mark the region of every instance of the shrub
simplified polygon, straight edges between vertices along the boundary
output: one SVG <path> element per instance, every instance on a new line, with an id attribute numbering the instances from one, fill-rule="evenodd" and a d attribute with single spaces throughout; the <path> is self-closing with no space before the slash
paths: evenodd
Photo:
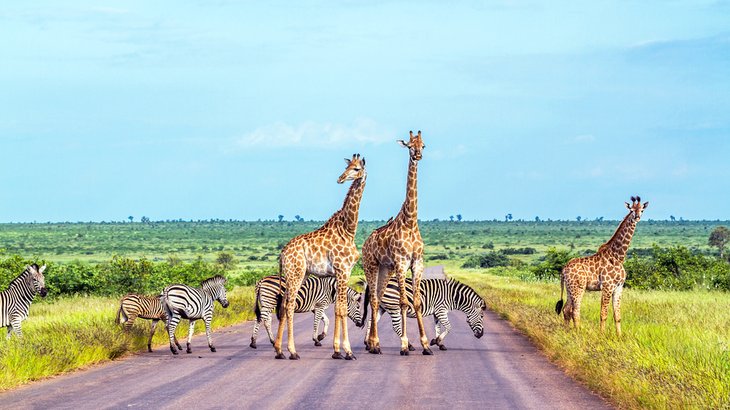
<path id="1" fill-rule="evenodd" d="M 544 257 L 540 258 L 539 262 L 531 267 L 532 274 L 539 279 L 559 278 L 563 267 L 572 259 L 578 256 L 578 255 L 568 250 L 559 250 L 556 248 L 549 248 Z"/>
<path id="2" fill-rule="evenodd" d="M 462 266 L 462 268 L 488 268 L 500 266 L 508 266 L 510 263 L 510 259 L 505 254 L 498 252 L 492 251 L 482 255 L 478 255 L 472 256 L 468 259 L 465 262 Z"/>

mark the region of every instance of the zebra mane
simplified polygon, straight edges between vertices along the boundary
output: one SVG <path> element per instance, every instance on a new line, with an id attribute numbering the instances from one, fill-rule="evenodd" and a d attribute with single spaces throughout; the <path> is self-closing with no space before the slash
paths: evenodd
<path id="1" fill-rule="evenodd" d="M 217 285 L 222 285 L 226 283 L 228 281 L 221 275 L 217 275 L 210 278 L 206 279 L 201 282 L 201 288 L 207 287 L 206 286 L 206 285 L 210 286 Z"/>
<path id="2" fill-rule="evenodd" d="M 27 266 L 23 272 L 15 278 L 11 280 L 8 286 L 9 287 L 11 287 L 19 285 L 29 277 L 31 276 L 31 272 L 30 270 L 31 266 Z M 37 268 L 37 265 L 32 265 Z"/>
<path id="3" fill-rule="evenodd" d="M 448 278 L 446 281 L 448 287 L 456 291 L 463 290 L 465 291 L 465 294 L 472 298 L 481 300 L 484 305 L 486 305 L 483 298 L 471 287 L 452 278 Z"/>

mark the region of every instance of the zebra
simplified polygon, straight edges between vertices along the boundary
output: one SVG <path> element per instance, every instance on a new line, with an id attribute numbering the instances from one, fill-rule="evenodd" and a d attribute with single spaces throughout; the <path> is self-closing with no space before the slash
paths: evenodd
<path id="1" fill-rule="evenodd" d="M 175 337 L 175 331 L 180 319 L 189 319 L 189 332 L 187 342 L 187 353 L 191 353 L 191 341 L 196 320 L 203 319 L 205 323 L 207 341 L 211 352 L 216 352 L 212 339 L 210 329 L 213 312 L 213 306 L 216 299 L 224 309 L 229 306 L 224 285 L 227 281 L 223 276 L 217 275 L 201 282 L 201 288 L 196 288 L 181 284 L 168 285 L 161 294 L 161 304 L 167 316 L 167 326 L 170 343 L 170 350 L 175 355 L 179 354 L 173 344 Z"/>
<path id="2" fill-rule="evenodd" d="M 13 331 L 17 336 L 22 336 L 21 322 L 28 317 L 29 308 L 36 294 L 46 297 L 47 291 L 45 284 L 45 279 L 43 273 L 46 268 L 46 264 L 40 267 L 36 264 L 25 266 L 25 270 L 17 277 L 11 281 L 7 289 L 0 293 L 0 327 L 8 327 L 6 338 L 9 339 Z"/>
<path id="3" fill-rule="evenodd" d="M 162 307 L 160 296 L 149 296 L 137 294 L 128 294 L 121 299 L 116 319 L 116 323 L 123 323 L 125 332 L 129 332 L 137 318 L 147 319 L 151 320 L 151 327 L 147 346 L 148 352 L 152 352 L 151 343 L 158 323 L 161 319 L 165 324 L 167 329 L 167 315 Z M 174 341 L 179 350 L 183 350 L 175 336 Z"/>
<path id="4" fill-rule="evenodd" d="M 336 279 L 332 277 L 318 277 L 311 274 L 302 284 L 296 298 L 295 313 L 300 313 L 310 311 L 314 313 L 314 321 L 312 337 L 315 346 L 321 346 L 320 342 L 326 335 L 329 324 L 329 320 L 324 311 L 330 305 L 334 302 L 336 294 Z M 272 313 L 275 309 L 277 304 L 277 297 L 280 293 L 279 275 L 271 275 L 263 278 L 256 283 L 255 292 L 256 296 L 255 307 L 256 320 L 254 324 L 250 347 L 256 349 L 256 340 L 261 322 L 263 323 L 272 345 L 274 341 L 274 336 L 271 329 Z M 361 296 L 354 290 L 348 287 L 347 291 L 348 303 L 348 315 L 359 328 L 361 326 L 362 316 L 360 309 Z M 324 323 L 323 333 L 318 333 L 321 319 Z"/>
<path id="5" fill-rule="evenodd" d="M 438 345 L 440 350 L 448 350 L 442 342 L 451 328 L 447 313 L 451 310 L 460 310 L 466 314 L 467 322 L 476 338 L 481 338 L 484 332 L 483 321 L 483 312 L 486 308 L 485 302 L 472 288 L 453 279 L 423 279 L 421 283 L 422 311 L 423 316 L 433 315 L 435 324 L 436 337 L 430 341 L 430 345 Z M 394 330 L 402 338 L 402 322 L 398 284 L 393 278 L 387 285 L 385 293 L 381 301 L 380 308 L 376 318 L 377 324 L 383 312 L 389 312 Z M 408 317 L 416 317 L 413 308 L 413 294 L 412 281 L 409 277 L 406 281 L 406 290 L 409 307 Z M 365 285 L 364 298 L 366 305 L 369 298 L 369 289 Z M 362 324 L 367 323 L 369 331 L 369 321 L 365 320 L 367 313 L 367 305 Z M 409 344 L 409 350 L 414 351 L 413 347 Z"/>

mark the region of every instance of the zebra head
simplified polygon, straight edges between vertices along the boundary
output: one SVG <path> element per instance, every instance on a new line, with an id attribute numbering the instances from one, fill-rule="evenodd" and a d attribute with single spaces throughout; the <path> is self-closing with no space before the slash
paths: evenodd
<path id="1" fill-rule="evenodd" d="M 470 287 L 457 281 L 450 279 L 450 285 L 457 304 L 456 308 L 466 314 L 468 324 L 476 338 L 481 338 L 484 332 L 483 315 L 483 311 L 486 310 L 486 305 L 483 299 Z"/>
<path id="2" fill-rule="evenodd" d="M 357 293 L 356 291 L 348 287 L 347 292 L 347 301 L 348 317 L 354 322 L 356 326 L 361 327 L 363 321 L 360 303 L 363 295 Z"/>
<path id="3" fill-rule="evenodd" d="M 45 286 L 45 281 L 43 273 L 46 268 L 46 265 L 44 265 L 39 268 L 37 264 L 32 264 L 34 265 L 27 266 L 26 270 L 30 272 L 33 285 L 36 292 L 42 297 L 46 297 L 47 293 L 47 290 Z"/>
<path id="4" fill-rule="evenodd" d="M 201 284 L 201 288 L 209 294 L 214 300 L 218 300 L 223 308 L 227 308 L 229 304 L 226 293 L 225 286 L 224 286 L 227 281 L 224 277 L 220 275 L 215 276 L 205 280 Z"/>

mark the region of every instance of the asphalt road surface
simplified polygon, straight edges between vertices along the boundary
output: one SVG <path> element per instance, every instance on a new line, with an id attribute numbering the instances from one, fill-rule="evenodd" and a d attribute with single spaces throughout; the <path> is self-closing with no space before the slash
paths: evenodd
<path id="1" fill-rule="evenodd" d="M 592 409 L 609 408 L 607 403 L 568 377 L 559 369 L 548 362 L 528 340 L 495 314 L 488 311 L 485 316 L 485 334 L 480 340 L 473 336 L 462 312 L 450 312 L 453 330 L 445 339 L 446 351 L 434 350 L 434 356 L 423 356 L 419 349 L 405 357 L 399 356 L 399 340 L 392 330 L 387 314 L 380 322 L 382 355 L 371 355 L 363 349 L 364 332 L 349 322 L 350 338 L 358 361 L 332 360 L 332 325 L 322 347 L 315 347 L 311 339 L 312 314 L 298 314 L 295 319 L 296 341 L 301 361 L 274 360 L 274 351 L 263 330 L 259 334 L 258 349 L 249 348 L 252 321 L 213 332 L 217 353 L 209 352 L 204 335 L 193 338 L 193 353 L 172 356 L 167 346 L 158 346 L 153 353 L 140 353 L 100 366 L 28 385 L 0 395 L 0 409 L 40 409 L 227 408 L 283 409 L 294 408 L 357 408 L 361 409 L 384 408 Z M 418 347 L 416 322 L 412 318 L 408 324 L 409 339 Z M 430 339 L 434 334 L 432 318 L 424 318 Z M 431 277 L 438 276 L 441 268 L 435 267 L 425 273 Z"/>

